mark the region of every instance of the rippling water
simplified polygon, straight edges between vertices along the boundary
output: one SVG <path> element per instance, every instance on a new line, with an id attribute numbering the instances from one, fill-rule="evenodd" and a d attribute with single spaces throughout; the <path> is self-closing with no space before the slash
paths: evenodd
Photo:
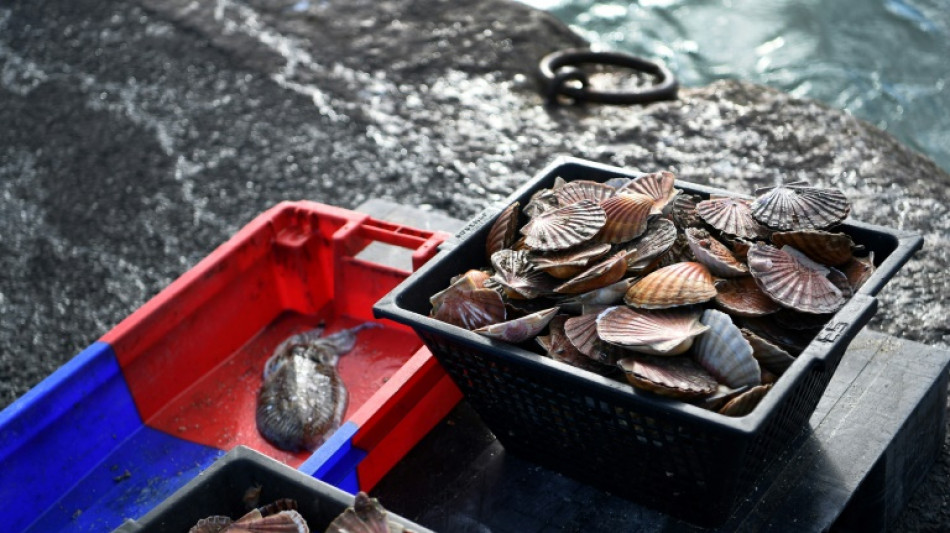
<path id="1" fill-rule="evenodd" d="M 522 0 L 528 5 L 549 11 L 595 45 L 664 60 L 685 86 L 699 86 L 724 77 L 756 81 L 802 97 L 817 99 L 877 125 L 910 146 L 932 157 L 942 168 L 950 170 L 950 100 L 944 91 L 950 80 L 950 11 L 942 0 L 851 0 L 828 2 L 817 0 L 643 0 L 639 2 L 598 2 L 587 0 Z"/>

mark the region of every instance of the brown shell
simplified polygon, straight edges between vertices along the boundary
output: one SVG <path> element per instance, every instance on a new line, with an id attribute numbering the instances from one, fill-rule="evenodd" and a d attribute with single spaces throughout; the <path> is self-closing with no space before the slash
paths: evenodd
<path id="1" fill-rule="evenodd" d="M 387 516 L 387 512 L 379 503 L 377 499 L 369 497 L 366 493 L 361 491 L 355 497 L 353 506 L 347 508 L 331 522 L 327 528 L 325 533 L 354 533 L 358 532 L 373 533 L 399 533 L 406 530 L 393 522 L 391 528 Z"/>
<path id="2" fill-rule="evenodd" d="M 468 290 L 454 290 L 447 293 L 443 296 L 441 305 L 433 311 L 433 318 L 470 330 L 503 321 L 505 317 L 505 305 L 501 296 L 498 292 L 487 288 Z"/>
<path id="3" fill-rule="evenodd" d="M 545 251 L 562 250 L 567 249 L 589 240 L 600 231 L 606 221 L 606 214 L 600 206 L 588 200 L 583 200 L 573 204 L 544 212 L 536 216 L 521 228 L 520 232 L 526 236 L 525 243 L 533 250 Z"/>
<path id="4" fill-rule="evenodd" d="M 687 227 L 685 232 L 690 249 L 697 260 L 706 266 L 713 275 L 725 278 L 734 278 L 748 275 L 748 268 L 745 263 L 737 259 L 728 247 L 713 237 L 703 228 Z"/>
<path id="5" fill-rule="evenodd" d="M 513 246 L 517 236 L 517 226 L 520 204 L 516 201 L 507 207 L 495 220 L 490 230 L 486 243 L 486 251 L 488 259 L 496 252 Z"/>
<path id="6" fill-rule="evenodd" d="M 592 242 L 587 242 L 565 250 L 549 252 L 535 252 L 530 257 L 530 261 L 539 269 L 558 279 L 565 279 L 573 277 L 588 268 L 592 262 L 602 257 L 610 251 L 611 247 L 608 243 Z"/>
<path id="7" fill-rule="evenodd" d="M 696 207 L 696 212 L 706 223 L 722 232 L 739 237 L 752 240 L 767 237 L 768 229 L 762 226 L 752 215 L 749 201 L 731 196 L 718 196 L 699 202 Z"/>
<path id="8" fill-rule="evenodd" d="M 448 287 L 430 297 L 430 304 L 432 305 L 433 313 L 437 311 L 447 297 L 459 292 L 469 291 L 486 288 L 485 284 L 489 279 L 489 274 L 481 270 L 471 269 L 463 274 L 455 277 L 451 281 Z"/>
<path id="9" fill-rule="evenodd" d="M 697 226 L 701 226 L 704 222 L 699 216 L 697 212 L 697 204 L 703 200 L 699 195 L 683 194 L 678 194 L 674 200 L 670 216 L 679 228 L 684 228 Z"/>
<path id="10" fill-rule="evenodd" d="M 855 245 L 851 237 L 843 233 L 833 233 L 821 230 L 797 230 L 795 231 L 779 232 L 773 233 L 770 239 L 771 243 L 780 248 L 785 245 L 789 245 L 797 249 L 813 260 L 828 266 L 838 266 L 846 263 L 851 259 Z"/>
<path id="11" fill-rule="evenodd" d="M 618 354 L 622 353 L 622 349 L 608 344 L 601 340 L 597 333 L 596 322 L 599 312 L 593 312 L 570 318 L 565 321 L 564 328 L 565 334 L 573 345 L 583 354 L 597 362 L 612 365 L 616 363 Z"/>
<path id="12" fill-rule="evenodd" d="M 626 252 L 621 251 L 593 266 L 560 285 L 554 288 L 554 292 L 561 294 L 578 294 L 605 287 L 619 281 L 625 274 L 627 270 Z"/>
<path id="13" fill-rule="evenodd" d="M 772 387 L 769 383 L 768 385 L 761 385 L 753 387 L 737 396 L 725 404 L 719 411 L 720 414 L 732 417 L 741 417 L 750 414 Z"/>
<path id="14" fill-rule="evenodd" d="M 850 211 L 850 204 L 842 191 L 834 188 L 823 188 L 811 187 L 802 181 L 781 186 L 760 189 L 756 191 L 757 197 L 751 204 L 751 213 L 757 221 L 771 228 L 784 231 L 810 229 L 823 229 L 838 224 L 846 218 Z"/>
<path id="15" fill-rule="evenodd" d="M 606 305 L 610 306 L 622 302 L 623 297 L 626 292 L 637 280 L 636 278 L 626 278 L 603 287 L 582 293 L 572 297 L 560 300 L 559 304 L 565 311 L 580 312 L 581 308 L 586 305 Z"/>
<path id="16" fill-rule="evenodd" d="M 873 250 L 867 257 L 852 257 L 842 268 L 851 286 L 853 292 L 857 292 L 875 271 L 874 258 Z"/>
<path id="17" fill-rule="evenodd" d="M 657 357 L 645 355 L 620 359 L 617 364 L 623 371 L 629 383 L 635 387 L 663 396 L 686 400 L 696 400 L 710 395 L 716 392 L 718 385 L 715 378 L 694 361 L 687 356 Z"/>
<path id="18" fill-rule="evenodd" d="M 638 238 L 622 246 L 624 249 L 630 252 L 627 257 L 628 267 L 628 272 L 639 273 L 649 268 L 654 261 L 669 250 L 676 240 L 677 232 L 675 225 L 669 220 L 662 218 L 654 218 L 648 223 L 646 231 Z"/>
<path id="19" fill-rule="evenodd" d="M 712 299 L 716 296 L 716 291 L 711 274 L 705 266 L 697 262 L 681 262 L 661 268 L 647 275 L 631 287 L 625 295 L 624 302 L 633 307 L 648 309 L 660 309 L 685 305 L 702 303 Z"/>
<path id="20" fill-rule="evenodd" d="M 516 319 L 481 327 L 473 330 L 477 333 L 493 339 L 514 343 L 519 343 L 535 337 L 545 328 L 558 311 L 558 306 L 537 312 Z"/>
<path id="21" fill-rule="evenodd" d="M 793 356 L 800 354 L 815 337 L 811 330 L 802 331 L 789 329 L 781 325 L 776 319 L 776 314 L 759 317 L 739 318 L 742 327 L 747 329 L 759 336 L 780 347 Z"/>
<path id="22" fill-rule="evenodd" d="M 682 354 L 691 346 L 695 337 L 709 329 L 700 323 L 701 312 L 697 310 L 663 310 L 657 311 L 635 310 L 619 305 L 599 315 L 596 322 L 598 336 L 606 342 L 626 347 L 630 350 L 653 355 L 663 355 L 670 356 Z"/>
<path id="23" fill-rule="evenodd" d="M 537 270 L 529 258 L 529 252 L 504 249 L 492 255 L 491 262 L 496 272 L 490 278 L 503 286 L 509 298 L 525 298 L 530 299 L 542 295 L 550 293 L 555 284 L 554 280 L 541 271 Z"/>
<path id="24" fill-rule="evenodd" d="M 600 203 L 604 200 L 611 197 L 615 194 L 615 188 L 605 184 L 587 180 L 577 180 L 567 183 L 555 191 L 555 194 L 558 199 L 560 206 L 566 206 L 584 200 L 588 200 L 596 204 Z"/>
<path id="25" fill-rule="evenodd" d="M 795 358 L 785 350 L 779 346 L 758 335 L 746 328 L 739 329 L 743 336 L 749 343 L 753 350 L 753 355 L 759 363 L 761 367 L 779 376 L 781 376 L 791 365 L 794 362 Z"/>
<path id="26" fill-rule="evenodd" d="M 828 269 L 812 261 L 793 248 L 787 246 L 781 249 L 758 242 L 748 253 L 748 263 L 752 276 L 765 294 L 782 305 L 799 311 L 817 314 L 835 312 L 843 306 L 846 300 L 840 289 L 828 279 Z"/>
<path id="27" fill-rule="evenodd" d="M 548 323 L 549 335 L 535 337 L 538 343 L 549 357 L 555 360 L 572 366 L 603 375 L 611 375 L 616 374 L 617 368 L 611 365 L 606 365 L 595 361 L 578 350 L 567 337 L 564 331 L 564 325 L 570 315 L 558 314 Z"/>
<path id="28" fill-rule="evenodd" d="M 526 205 L 523 211 L 528 218 L 533 218 L 545 212 L 559 207 L 558 199 L 553 189 L 540 189 L 534 193 Z"/>
<path id="29" fill-rule="evenodd" d="M 603 200 L 600 204 L 606 215 L 606 222 L 595 238 L 601 242 L 614 243 L 622 243 L 642 235 L 647 228 L 648 220 L 654 205 L 654 200 L 648 196 L 636 193 L 620 194 Z"/>
<path id="30" fill-rule="evenodd" d="M 764 294 L 752 277 L 746 277 L 717 281 L 715 285 L 718 291 L 715 300 L 716 304 L 730 315 L 748 317 L 761 316 L 773 313 L 780 310 L 782 306 Z"/>
<path id="31" fill-rule="evenodd" d="M 672 203 L 677 196 L 681 191 L 674 188 L 675 178 L 674 174 L 668 171 L 661 171 L 640 176 L 634 179 L 617 192 L 623 194 L 630 192 L 642 194 L 650 197 L 653 201 L 652 214 L 660 214 L 672 209 Z"/>

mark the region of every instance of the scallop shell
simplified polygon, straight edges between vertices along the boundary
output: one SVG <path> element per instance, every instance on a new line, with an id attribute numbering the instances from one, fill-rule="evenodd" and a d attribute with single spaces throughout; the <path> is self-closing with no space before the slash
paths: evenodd
<path id="1" fill-rule="evenodd" d="M 697 260 L 706 266 L 713 275 L 725 278 L 733 278 L 748 275 L 748 268 L 745 263 L 739 261 L 731 251 L 723 244 L 710 235 L 706 229 L 692 227 L 686 228 L 685 232 L 690 249 Z"/>
<path id="2" fill-rule="evenodd" d="M 776 314 L 760 317 L 743 317 L 739 319 L 741 326 L 751 331 L 757 335 L 780 347 L 793 356 L 800 354 L 814 338 L 814 334 L 809 330 L 803 331 L 791 330 L 781 325 L 776 319 Z"/>
<path id="3" fill-rule="evenodd" d="M 609 179 L 604 182 L 604 184 L 612 187 L 616 190 L 620 189 L 632 181 L 632 178 L 622 176 L 618 176 Z"/>
<path id="4" fill-rule="evenodd" d="M 430 302 L 434 313 L 438 310 L 445 300 L 447 296 L 451 296 L 454 293 L 486 288 L 485 284 L 489 278 L 489 274 L 481 270 L 471 269 L 463 274 L 455 277 L 451 281 L 448 287 L 430 297 Z"/>
<path id="5" fill-rule="evenodd" d="M 583 314 L 579 316 L 570 318 L 565 321 L 564 328 L 565 334 L 572 344 L 583 354 L 597 362 L 611 365 L 615 364 L 622 349 L 608 344 L 601 340 L 597 334 L 596 321 L 600 311 Z"/>
<path id="6" fill-rule="evenodd" d="M 634 179 L 617 192 L 620 194 L 625 194 L 630 192 L 642 194 L 650 197 L 653 201 L 652 214 L 662 214 L 672 208 L 672 203 L 677 196 L 681 191 L 674 188 L 675 178 L 674 174 L 668 171 L 662 171 L 654 173 L 646 174 Z"/>
<path id="7" fill-rule="evenodd" d="M 529 299 L 550 293 L 555 284 L 554 280 L 541 271 L 536 269 L 529 259 L 529 252 L 504 249 L 492 255 L 491 262 L 496 272 L 491 278 L 505 288 L 507 296 L 513 298 L 525 298 Z"/>
<path id="8" fill-rule="evenodd" d="M 673 202 L 670 215 L 677 227 L 682 228 L 701 226 L 704 222 L 699 216 L 697 212 L 697 204 L 703 200 L 699 195 L 684 194 L 678 194 Z"/>
<path id="9" fill-rule="evenodd" d="M 668 357 L 639 356 L 620 359 L 617 364 L 623 370 L 628 382 L 636 388 L 646 390 L 663 396 L 686 400 L 696 400 L 710 395 L 716 392 L 718 385 L 715 378 L 694 361 L 686 356 Z"/>
<path id="10" fill-rule="evenodd" d="M 388 520 L 386 511 L 375 498 L 371 498 L 364 492 L 360 491 L 355 497 L 353 506 L 347 508 L 328 525 L 325 533 L 354 533 L 358 532 L 373 533 L 402 533 L 406 531 L 402 526 Z"/>
<path id="11" fill-rule="evenodd" d="M 840 289 L 826 277 L 830 271 L 788 246 L 779 249 L 769 245 L 758 243 L 748 252 L 748 263 L 752 276 L 765 294 L 782 305 L 799 311 L 817 314 L 835 312 L 845 304 L 845 298 Z"/>
<path id="12" fill-rule="evenodd" d="M 564 325 L 570 315 L 558 314 L 548 323 L 549 335 L 535 337 L 538 343 L 549 357 L 563 363 L 602 375 L 609 376 L 616 374 L 618 370 L 615 366 L 602 364 L 581 353 L 569 340 L 564 331 Z"/>
<path id="13" fill-rule="evenodd" d="M 730 235 L 752 240 L 767 237 L 768 229 L 762 226 L 752 215 L 749 201 L 731 196 L 716 196 L 698 203 L 696 207 L 697 214 L 707 223 L 714 228 Z"/>
<path id="14" fill-rule="evenodd" d="M 623 297 L 626 292 L 637 280 L 636 278 L 625 278 L 604 287 L 585 292 L 572 297 L 560 300 L 559 304 L 564 311 L 579 312 L 583 305 L 606 305 L 610 306 L 622 302 Z"/>
<path id="15" fill-rule="evenodd" d="M 520 204 L 516 201 L 507 207 L 495 220 L 490 230 L 486 243 L 486 251 L 488 259 L 496 252 L 507 248 L 511 248 L 515 241 L 517 234 L 517 226 Z"/>
<path id="16" fill-rule="evenodd" d="M 624 245 L 624 249 L 630 252 L 627 257 L 628 265 L 628 272 L 638 273 L 648 269 L 657 258 L 668 251 L 675 241 L 677 236 L 676 226 L 671 221 L 661 218 L 654 218 L 648 223 L 646 231 L 638 238 Z"/>
<path id="17" fill-rule="evenodd" d="M 620 194 L 603 200 L 600 204 L 606 215 L 606 222 L 595 238 L 601 242 L 616 243 L 625 242 L 642 235 L 647 228 L 648 220 L 655 201 L 647 195 L 632 193 L 628 194 Z"/>
<path id="18" fill-rule="evenodd" d="M 530 249 L 544 251 L 563 250 L 579 244 L 590 239 L 599 232 L 606 222 L 606 214 L 600 206 L 588 200 L 583 200 L 573 204 L 544 212 L 536 216 L 521 228 L 520 232 L 526 236 L 525 242 Z"/>
<path id="19" fill-rule="evenodd" d="M 710 328 L 695 340 L 693 352 L 697 362 L 724 384 L 730 387 L 755 386 L 761 384 L 761 370 L 753 355 L 753 349 L 729 316 L 717 310 L 708 309 L 703 312 L 701 321 Z"/>
<path id="20" fill-rule="evenodd" d="M 773 229 L 782 230 L 823 229 L 838 224 L 846 218 L 850 211 L 850 205 L 844 193 L 838 189 L 810 187 L 803 181 L 780 186 L 760 189 L 756 191 L 757 197 L 751 204 L 752 216 L 761 223 Z"/>
<path id="21" fill-rule="evenodd" d="M 627 270 L 626 253 L 622 251 L 593 266 L 562 284 L 554 288 L 554 292 L 561 294 L 577 294 L 605 287 L 618 281 L 624 276 Z"/>
<path id="22" fill-rule="evenodd" d="M 630 350 L 653 355 L 665 355 L 670 356 L 682 354 L 693 344 L 693 339 L 709 328 L 700 323 L 701 313 L 697 310 L 639 311 L 620 306 L 606 310 L 598 316 L 596 323 L 598 335 L 603 341 L 625 347 Z"/>
<path id="23" fill-rule="evenodd" d="M 755 386 L 748 390 L 737 396 L 725 404 L 719 411 L 720 414 L 733 417 L 741 417 L 750 414 L 772 387 L 770 384 Z"/>
<path id="24" fill-rule="evenodd" d="M 716 304 L 730 315 L 747 317 L 762 316 L 779 311 L 783 307 L 763 293 L 753 278 L 746 277 L 717 281 L 715 285 L 718 292 L 715 298 Z"/>
<path id="25" fill-rule="evenodd" d="M 874 258 L 873 250 L 868 257 L 854 257 L 842 267 L 852 289 L 852 292 L 857 292 L 875 271 Z"/>
<path id="26" fill-rule="evenodd" d="M 740 330 L 743 336 L 749 343 L 753 350 L 753 356 L 759 363 L 762 368 L 780 376 L 788 369 L 795 360 L 795 358 L 785 350 L 779 346 L 758 335 L 746 328 L 741 328 Z"/>
<path id="27" fill-rule="evenodd" d="M 588 242 L 565 250 L 550 252 L 542 252 L 534 253 L 530 256 L 530 260 L 536 268 L 545 272 L 554 277 L 561 279 L 571 278 L 588 268 L 592 262 L 602 257 L 610 251 L 611 247 L 608 243 Z"/>
<path id="28" fill-rule="evenodd" d="M 587 180 L 576 180 L 566 184 L 554 191 L 560 206 L 567 206 L 583 200 L 588 200 L 596 204 L 600 203 L 604 200 L 615 195 L 615 188 L 605 184 Z"/>
<path id="29" fill-rule="evenodd" d="M 432 318 L 470 330 L 503 321 L 505 317 L 505 305 L 499 292 L 486 288 L 468 290 L 455 290 L 447 292 L 441 299 L 441 304 L 438 308 L 433 310 Z"/>
<path id="30" fill-rule="evenodd" d="M 648 309 L 659 309 L 706 302 L 716 296 L 716 291 L 711 274 L 705 266 L 697 262 L 681 262 L 661 268 L 647 275 L 631 287 L 625 295 L 624 301 L 632 307 Z"/>
<path id="31" fill-rule="evenodd" d="M 520 343 L 536 336 L 545 328 L 558 311 L 558 306 L 537 312 L 515 319 L 490 325 L 475 329 L 474 332 L 498 340 L 514 343 Z"/>
<path id="32" fill-rule="evenodd" d="M 555 209 L 559 207 L 558 199 L 553 189 L 538 189 L 532 196 L 526 205 L 523 211 L 528 218 L 533 218 L 547 211 Z"/>
<path id="33" fill-rule="evenodd" d="M 819 230 L 796 230 L 798 231 L 777 232 L 772 234 L 770 240 L 772 244 L 778 247 L 789 245 L 800 251 L 813 260 L 826 266 L 837 266 L 845 264 L 851 259 L 855 245 L 851 237 L 843 233 L 835 233 Z"/>

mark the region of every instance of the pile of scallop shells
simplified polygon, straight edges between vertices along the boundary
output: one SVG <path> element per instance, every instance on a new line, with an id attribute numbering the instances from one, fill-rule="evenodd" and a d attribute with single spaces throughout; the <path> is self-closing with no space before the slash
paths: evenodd
<path id="1" fill-rule="evenodd" d="M 659 172 L 604 182 L 557 179 L 553 188 L 538 190 L 523 208 L 516 202 L 505 209 L 493 223 L 486 245 L 488 268 L 471 270 L 451 279 L 449 287 L 431 297 L 432 317 L 498 340 L 540 349 L 555 360 L 631 383 L 634 387 L 699 405 L 732 417 L 747 415 L 826 323 L 873 272 L 873 254 L 868 254 L 847 235 L 834 230 L 850 213 L 850 203 L 841 191 L 798 182 L 758 190 L 754 201 L 732 196 L 698 197 L 676 190 L 672 172 Z"/>

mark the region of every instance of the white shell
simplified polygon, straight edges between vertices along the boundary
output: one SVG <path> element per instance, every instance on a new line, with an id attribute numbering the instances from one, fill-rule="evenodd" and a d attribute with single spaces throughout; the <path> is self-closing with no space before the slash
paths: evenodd
<path id="1" fill-rule="evenodd" d="M 761 370 L 758 363 L 754 357 L 751 345 L 746 341 L 738 327 L 735 326 L 729 316 L 717 310 L 708 309 L 703 312 L 701 322 L 710 328 L 696 339 L 693 352 L 697 361 L 721 382 L 729 387 L 756 386 L 761 384 Z"/>
<path id="2" fill-rule="evenodd" d="M 606 342 L 622 346 L 633 351 L 655 355 L 678 355 L 684 353 L 693 343 L 695 337 L 709 329 L 700 323 L 700 314 L 698 310 L 685 309 L 656 311 L 641 311 L 619 306 L 607 310 L 599 315 L 596 322 L 599 337 Z"/>

